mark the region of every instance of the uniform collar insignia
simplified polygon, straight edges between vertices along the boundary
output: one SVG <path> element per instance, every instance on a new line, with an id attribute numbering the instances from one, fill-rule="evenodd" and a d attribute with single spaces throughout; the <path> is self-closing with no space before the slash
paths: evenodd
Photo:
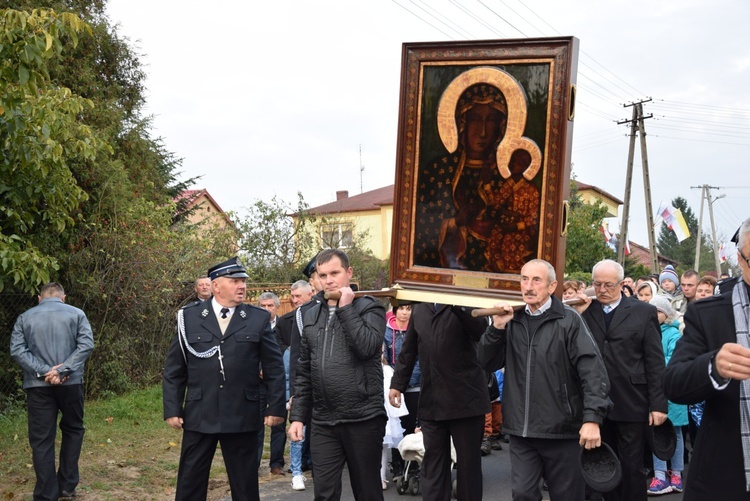
<path id="1" fill-rule="evenodd" d="M 206 317 L 208 316 L 209 312 L 207 309 L 205 309 L 201 312 L 201 316 L 205 318 Z"/>
<path id="2" fill-rule="evenodd" d="M 240 311 L 239 315 L 240 313 L 241 318 L 245 319 L 247 315 L 246 314 L 244 310 L 240 310 Z"/>

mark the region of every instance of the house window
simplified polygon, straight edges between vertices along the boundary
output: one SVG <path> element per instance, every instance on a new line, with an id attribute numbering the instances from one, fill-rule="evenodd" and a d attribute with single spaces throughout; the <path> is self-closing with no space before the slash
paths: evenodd
<path id="1" fill-rule="evenodd" d="M 321 226 L 321 232 L 322 248 L 350 248 L 353 244 L 353 224 L 349 223 L 339 223 L 335 224 L 325 224 Z"/>

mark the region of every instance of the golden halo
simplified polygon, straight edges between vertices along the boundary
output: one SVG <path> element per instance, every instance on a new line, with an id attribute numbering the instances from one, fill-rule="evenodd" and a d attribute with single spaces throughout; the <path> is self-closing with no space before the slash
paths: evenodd
<path id="1" fill-rule="evenodd" d="M 508 163 L 513 152 L 518 149 L 526 150 L 530 155 L 532 160 L 530 165 L 524 172 L 524 176 L 528 181 L 535 177 L 541 166 L 541 152 L 537 144 L 532 140 L 523 136 L 527 118 L 526 98 L 523 90 L 519 83 L 509 74 L 496 68 L 480 66 L 466 71 L 457 76 L 448 86 L 442 94 L 438 108 L 437 119 L 438 130 L 442 143 L 451 154 L 458 148 L 458 126 L 456 122 L 455 112 L 458 101 L 462 93 L 469 87 L 476 84 L 485 83 L 496 87 L 504 94 L 508 107 L 508 115 L 505 135 L 496 150 L 496 158 L 500 173 L 506 180 L 511 174 L 508 167 Z"/>

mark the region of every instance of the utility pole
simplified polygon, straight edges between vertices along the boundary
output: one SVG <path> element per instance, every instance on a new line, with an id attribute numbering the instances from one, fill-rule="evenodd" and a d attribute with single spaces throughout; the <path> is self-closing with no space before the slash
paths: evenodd
<path id="1" fill-rule="evenodd" d="M 700 262 L 700 255 L 702 240 L 703 217 L 704 199 L 706 192 L 706 185 L 700 186 L 701 190 L 701 200 L 698 230 L 698 234 L 696 237 L 696 245 L 695 258 L 694 271 L 700 272 L 699 264 Z M 699 188 L 697 187 L 690 187 L 693 188 Z"/>
<path id="2" fill-rule="evenodd" d="M 721 187 L 711 186 L 705 184 L 701 186 L 691 186 L 691 189 L 701 188 L 701 205 L 698 231 L 696 247 L 695 270 L 699 272 L 699 266 L 700 248 L 702 240 L 703 206 L 704 198 L 708 204 L 712 235 L 712 244 L 715 260 L 715 267 L 717 272 L 717 276 L 721 274 L 721 268 L 718 244 L 716 237 L 716 230 L 713 213 L 713 202 L 725 197 L 724 193 L 713 199 L 712 200 L 710 189 L 721 189 Z"/>
<path id="3" fill-rule="evenodd" d="M 644 188 L 646 204 L 646 212 L 652 273 L 658 273 L 658 264 L 654 233 L 653 213 L 651 201 L 650 184 L 646 144 L 646 134 L 644 124 L 644 119 L 653 117 L 652 113 L 644 118 L 642 104 L 653 100 L 650 98 L 639 102 L 622 105 L 626 107 L 633 106 L 633 119 L 617 122 L 618 124 L 631 123 L 631 137 L 628 161 L 628 170 L 626 176 L 626 192 L 623 211 L 623 220 L 620 230 L 620 244 L 618 248 L 618 262 L 623 265 L 625 248 L 627 244 L 627 235 L 632 177 L 632 169 L 635 141 L 635 131 L 638 130 L 640 135 L 640 141 Z"/>
<path id="4" fill-rule="evenodd" d="M 649 171 L 646 144 L 646 134 L 644 124 L 644 119 L 642 106 L 642 102 L 638 102 L 636 106 L 638 110 L 638 114 L 642 162 L 647 222 L 650 252 L 652 261 L 652 272 L 658 274 L 659 270 L 654 231 L 653 212 L 651 200 Z"/>
<path id="5" fill-rule="evenodd" d="M 708 204 L 712 233 L 713 246 L 717 276 L 720 276 L 721 272 L 720 258 L 719 255 L 718 243 L 716 237 L 716 230 L 714 221 L 713 206 L 713 202 L 726 195 L 721 195 L 712 200 L 710 193 L 710 186 L 705 187 Z"/>
<path id="6" fill-rule="evenodd" d="M 628 238 L 628 226 L 632 179 L 633 166 L 636 132 L 638 127 L 637 122 L 637 108 L 633 106 L 633 115 L 631 121 L 631 128 L 629 148 L 626 175 L 626 180 L 623 209 L 622 221 L 620 227 L 620 237 L 617 252 L 617 260 L 620 265 L 624 265 L 626 243 Z"/>

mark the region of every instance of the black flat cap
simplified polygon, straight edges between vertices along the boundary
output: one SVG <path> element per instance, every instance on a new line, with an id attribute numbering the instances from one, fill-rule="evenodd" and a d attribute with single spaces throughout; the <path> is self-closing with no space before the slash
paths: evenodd
<path id="1" fill-rule="evenodd" d="M 610 446 L 603 442 L 601 446 L 593 449 L 582 449 L 581 456 L 581 466 L 584 479 L 587 484 L 593 489 L 599 492 L 608 492 L 617 487 L 621 480 L 622 476 L 622 471 L 619 459 Z"/>
<path id="2" fill-rule="evenodd" d="M 676 447 L 676 433 L 672 422 L 667 418 L 660 426 L 649 426 L 647 433 L 647 439 L 654 455 L 658 458 L 664 461 L 670 460 L 674 454 Z"/>
<path id="3" fill-rule="evenodd" d="M 305 267 L 302 272 L 308 279 L 312 277 L 311 276 L 316 270 L 316 265 L 317 253 L 308 263 Z"/>

